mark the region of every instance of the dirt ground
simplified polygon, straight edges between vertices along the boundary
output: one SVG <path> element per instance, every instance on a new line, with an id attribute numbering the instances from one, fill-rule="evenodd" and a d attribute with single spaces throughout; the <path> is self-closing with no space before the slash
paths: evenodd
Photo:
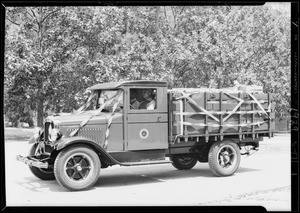
<path id="1" fill-rule="evenodd" d="M 114 166 L 101 170 L 101 174 L 99 179 L 91 190 L 80 192 L 70 192 L 61 188 L 56 181 L 41 181 L 31 174 L 27 166 L 15 160 L 16 154 L 27 155 L 30 146 L 27 142 L 33 132 L 33 129 L 25 129 L 5 128 L 5 135 L 6 194 L 8 206 L 46 206 L 50 205 L 61 206 L 188 206 L 251 206 L 256 205 L 265 207 L 269 211 L 291 211 L 291 182 L 290 143 L 290 134 L 277 134 L 272 138 L 266 138 L 260 144 L 259 151 L 250 156 L 242 156 L 240 168 L 233 176 L 219 178 L 214 176 L 210 170 L 207 163 L 198 163 L 193 169 L 186 171 L 176 170 L 171 164 L 129 167 Z"/>

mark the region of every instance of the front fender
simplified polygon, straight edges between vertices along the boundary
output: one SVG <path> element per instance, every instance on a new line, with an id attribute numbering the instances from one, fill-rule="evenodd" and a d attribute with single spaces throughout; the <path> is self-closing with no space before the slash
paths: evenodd
<path id="1" fill-rule="evenodd" d="M 31 144 L 33 144 L 37 142 L 37 141 L 35 136 L 31 136 L 28 143 Z"/>
<path id="2" fill-rule="evenodd" d="M 75 137 L 64 138 L 66 139 L 61 138 L 59 142 L 56 149 L 59 151 L 68 146 L 78 144 L 84 144 L 88 145 L 94 149 L 97 153 L 101 153 L 103 156 L 104 157 L 113 164 L 120 164 L 120 162 L 119 162 L 112 157 L 109 153 L 107 153 L 105 149 L 95 142 L 95 141 L 88 138 L 77 136 L 73 136 Z"/>

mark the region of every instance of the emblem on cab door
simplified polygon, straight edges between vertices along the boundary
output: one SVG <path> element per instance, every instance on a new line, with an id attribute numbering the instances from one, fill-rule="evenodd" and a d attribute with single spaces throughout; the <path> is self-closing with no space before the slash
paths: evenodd
<path id="1" fill-rule="evenodd" d="M 141 129 L 139 135 L 140 133 L 140 137 L 143 139 L 146 139 L 148 137 L 149 133 L 147 129 Z"/>

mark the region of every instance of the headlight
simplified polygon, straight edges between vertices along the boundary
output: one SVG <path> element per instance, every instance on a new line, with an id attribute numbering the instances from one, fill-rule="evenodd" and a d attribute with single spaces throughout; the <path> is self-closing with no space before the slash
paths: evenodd
<path id="1" fill-rule="evenodd" d="M 38 127 L 35 127 L 34 130 L 34 138 L 37 139 L 38 139 L 42 132 L 42 128 Z"/>
<path id="2" fill-rule="evenodd" d="M 51 142 L 55 142 L 57 140 L 61 138 L 62 134 L 58 129 L 54 128 L 50 130 L 49 139 Z"/>

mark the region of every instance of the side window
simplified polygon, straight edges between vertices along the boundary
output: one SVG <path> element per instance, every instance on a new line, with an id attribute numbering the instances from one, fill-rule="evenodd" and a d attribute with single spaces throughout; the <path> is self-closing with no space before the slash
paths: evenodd
<path id="1" fill-rule="evenodd" d="M 140 88 L 138 89 L 130 89 L 130 109 L 137 110 L 153 110 L 157 109 L 157 97 L 156 99 L 157 94 L 157 90 L 152 88 Z"/>

